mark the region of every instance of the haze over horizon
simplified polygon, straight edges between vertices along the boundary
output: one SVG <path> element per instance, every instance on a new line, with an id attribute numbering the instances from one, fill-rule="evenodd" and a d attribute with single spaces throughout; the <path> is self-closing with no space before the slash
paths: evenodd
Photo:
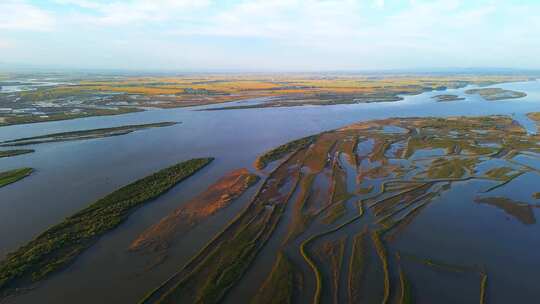
<path id="1" fill-rule="evenodd" d="M 540 3 L 536 1 L 513 1 L 491 0 L 476 1 L 444 0 L 429 1 L 353 0 L 255 0 L 251 1 L 181 0 L 132 0 L 128 1 L 76 0 L 4 0 L 0 4 L 0 64 L 67 68 L 147 70 L 228 70 L 251 71 L 294 71 L 416 69 L 451 67 L 503 67 L 521 69 L 540 69 L 540 61 L 536 58 L 540 47 L 540 40 L 533 36 L 540 28 L 540 21 L 533 13 L 540 10 Z"/>

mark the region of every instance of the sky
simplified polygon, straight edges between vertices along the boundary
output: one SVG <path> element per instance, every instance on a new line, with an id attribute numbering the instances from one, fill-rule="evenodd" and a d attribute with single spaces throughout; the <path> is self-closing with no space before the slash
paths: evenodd
<path id="1" fill-rule="evenodd" d="M 540 69 L 540 17 L 540 1 L 535 0 L 263 0 L 0 0 L 0 64 L 8 64 L 63 68 L 145 70 L 210 71 L 230 70 L 247 71 L 336 71 L 481 67 Z"/>

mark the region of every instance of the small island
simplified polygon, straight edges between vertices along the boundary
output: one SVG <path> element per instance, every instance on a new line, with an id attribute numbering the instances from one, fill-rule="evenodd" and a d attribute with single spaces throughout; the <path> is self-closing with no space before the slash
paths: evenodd
<path id="1" fill-rule="evenodd" d="M 20 169 L 16 169 L 4 172 L 0 172 L 0 188 L 5 186 L 16 182 L 28 176 L 33 172 L 33 168 L 24 168 Z"/>
<path id="2" fill-rule="evenodd" d="M 81 254 L 95 243 L 97 239 L 122 224 L 136 208 L 156 198 L 212 162 L 214 158 L 198 158 L 182 162 L 149 175 L 121 188 L 98 200 L 63 221 L 41 233 L 36 238 L 5 257 L 0 263 L 0 299 L 17 292 L 21 289 L 46 278 L 57 271 L 68 266 Z M 23 177 L 31 173 L 33 169 L 21 169 L 8 176 Z M 10 182 L 13 178 L 4 177 L 4 173 L 0 173 L 0 187 L 5 181 Z"/>
<path id="3" fill-rule="evenodd" d="M 49 134 L 38 136 L 22 138 L 1 142 L 0 146 L 19 146 L 40 144 L 44 143 L 57 142 L 81 140 L 101 138 L 115 136 L 125 135 L 137 131 L 145 129 L 154 128 L 166 127 L 178 124 L 178 122 L 160 122 L 158 123 L 154 123 L 135 125 L 128 125 L 116 127 L 95 129 Z"/>
<path id="4" fill-rule="evenodd" d="M 447 102 L 465 100 L 465 98 L 461 97 L 457 96 L 459 95 L 447 94 L 443 94 L 441 95 L 437 95 L 430 98 L 435 99 L 436 99 L 437 102 Z"/>
<path id="5" fill-rule="evenodd" d="M 34 150 L 30 149 L 18 149 L 16 150 L 10 150 L 0 151 L 0 158 L 11 157 L 26 154 L 35 152 Z"/>
<path id="6" fill-rule="evenodd" d="M 472 95 L 477 94 L 481 96 L 484 100 L 491 101 L 496 101 L 510 99 L 514 99 L 526 97 L 527 95 L 526 93 L 498 88 L 484 88 L 480 89 L 474 89 L 466 90 L 464 93 Z"/>

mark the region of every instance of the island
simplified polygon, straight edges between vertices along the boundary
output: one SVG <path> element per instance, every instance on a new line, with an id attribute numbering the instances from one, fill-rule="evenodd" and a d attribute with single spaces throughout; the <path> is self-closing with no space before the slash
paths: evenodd
<path id="1" fill-rule="evenodd" d="M 127 219 L 134 210 L 143 204 L 151 201 L 212 162 L 214 158 L 198 158 L 179 163 L 138 180 L 117 190 L 89 205 L 60 223 L 49 228 L 34 239 L 14 252 L 8 254 L 4 260 L 0 261 L 0 299 L 4 298 L 15 293 L 20 290 L 48 277 L 59 270 L 69 266 L 75 259 L 96 242 L 98 238 L 117 227 Z M 25 169 L 24 173 L 29 173 L 32 169 Z M 0 180 L 4 181 L 4 178 L 0 176 Z"/>
<path id="2" fill-rule="evenodd" d="M 437 95 L 432 97 L 432 99 L 436 99 L 439 102 L 447 102 L 465 100 L 465 98 L 461 97 L 457 96 L 459 95 L 445 94 L 441 94 L 443 95 Z"/>
<path id="3" fill-rule="evenodd" d="M 30 175 L 34 170 L 31 168 L 22 168 L 20 169 L 16 169 L 3 172 L 0 172 L 0 188 L 16 182 Z"/>
<path id="4" fill-rule="evenodd" d="M 162 122 L 156 123 L 134 125 L 130 125 L 108 128 L 93 129 L 80 131 L 64 132 L 31 137 L 22 138 L 0 142 L 0 146 L 17 146 L 34 145 L 46 143 L 92 139 L 124 135 L 137 131 L 152 128 L 166 127 L 178 124 L 178 122 Z"/>
<path id="5" fill-rule="evenodd" d="M 481 96 L 484 99 L 488 101 L 496 101 L 510 99 L 516 99 L 526 97 L 527 95 L 526 93 L 498 88 L 483 88 L 479 89 L 474 89 L 466 90 L 465 93 L 472 95 L 476 94 Z"/>
<path id="6" fill-rule="evenodd" d="M 17 156 L 20 155 L 27 154 L 35 152 L 33 149 L 16 149 L 14 150 L 6 150 L 0 151 L 0 158 Z"/>

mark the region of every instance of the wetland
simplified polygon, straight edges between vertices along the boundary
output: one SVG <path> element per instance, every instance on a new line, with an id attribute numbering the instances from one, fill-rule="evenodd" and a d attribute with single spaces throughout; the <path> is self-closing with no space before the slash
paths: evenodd
<path id="1" fill-rule="evenodd" d="M 229 101 L 189 107 L 166 107 L 118 115 L 1 127 L 0 134 L 2 145 L 31 145 L 35 151 L 0 159 L 0 171 L 9 173 L 5 179 L 21 178 L 0 189 L 0 229 L 5 232 L 0 240 L 0 288 L 5 303 L 51 303 L 60 296 L 67 302 L 90 303 L 479 303 L 533 302 L 540 297 L 535 282 L 538 263 L 533 247 L 540 242 L 537 220 L 539 209 L 540 143 L 540 85 L 538 81 L 457 82 L 444 85 L 438 79 L 428 90 L 416 87 L 405 93 L 397 82 L 393 102 L 348 102 L 290 104 L 245 90 L 247 100 L 236 100 L 216 88 L 199 88 L 191 82 L 183 94 Z M 493 88 L 527 94 L 518 99 L 493 101 L 467 90 Z M 267 91 L 314 90 L 305 83 Z M 455 97 L 451 102 L 439 102 L 441 91 Z M 339 78 L 333 86 L 345 85 Z"/>

